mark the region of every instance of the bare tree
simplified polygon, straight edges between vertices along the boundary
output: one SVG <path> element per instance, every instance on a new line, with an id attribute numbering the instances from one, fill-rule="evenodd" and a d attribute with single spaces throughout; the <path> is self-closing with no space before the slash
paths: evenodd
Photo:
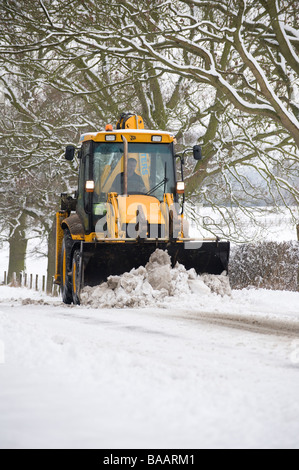
<path id="1" fill-rule="evenodd" d="M 211 206 L 227 219 L 227 211 L 223 211 L 222 206 L 230 206 L 231 227 L 235 227 L 234 208 L 240 208 L 245 215 L 250 217 L 249 204 L 298 205 L 298 146 L 299 142 L 298 105 L 298 37 L 296 11 L 296 2 L 292 0 L 176 0 L 172 1 L 152 0 L 137 4 L 129 0 L 119 1 L 74 0 L 70 2 L 42 0 L 4 0 L 1 6 L 2 17 L 7 19 L 0 35 L 0 58 L 4 71 L 0 77 L 12 104 L 45 135 L 47 130 L 49 146 L 53 137 L 74 136 L 78 130 L 88 126 L 93 130 L 114 119 L 123 109 L 135 109 L 143 114 L 149 127 L 167 128 L 175 132 L 180 150 L 184 150 L 196 140 L 202 144 L 204 159 L 195 166 L 187 157 L 187 195 L 191 202 L 198 201 Z M 27 81 L 46 91 L 44 111 L 41 119 L 38 111 L 29 114 L 27 108 L 11 89 L 12 80 Z M 56 125 L 49 119 L 47 97 L 55 92 L 64 104 L 64 124 Z M 214 224 L 208 224 L 207 228 L 215 232 Z M 61 109 L 52 110 L 51 117 Z M 67 105 L 71 110 L 67 120 Z"/>

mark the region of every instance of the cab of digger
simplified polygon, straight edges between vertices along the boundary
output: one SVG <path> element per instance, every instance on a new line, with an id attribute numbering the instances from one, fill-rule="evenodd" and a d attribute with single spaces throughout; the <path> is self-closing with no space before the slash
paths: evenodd
<path id="1" fill-rule="evenodd" d="M 129 158 L 128 161 L 127 174 L 128 172 L 128 192 L 132 194 L 133 193 L 146 193 L 146 191 L 143 180 L 142 180 L 141 176 L 136 173 L 137 163 L 136 158 Z M 124 172 L 120 172 L 115 178 L 110 191 L 120 194 L 122 193 L 124 180 Z"/>
<path id="2" fill-rule="evenodd" d="M 128 195 L 141 194 L 153 196 L 163 203 L 164 193 L 175 193 L 175 163 L 172 146 L 171 144 L 149 143 L 131 143 L 130 141 L 128 151 L 128 161 L 127 170 L 128 180 L 127 191 Z M 99 142 L 94 145 L 94 150 L 92 162 L 93 167 L 92 171 L 95 188 L 93 195 L 93 204 L 96 205 L 107 202 L 108 194 L 112 192 L 122 195 L 124 190 L 124 148 L 122 143 L 112 142 Z M 86 167 L 87 178 L 89 178 L 90 167 Z"/>

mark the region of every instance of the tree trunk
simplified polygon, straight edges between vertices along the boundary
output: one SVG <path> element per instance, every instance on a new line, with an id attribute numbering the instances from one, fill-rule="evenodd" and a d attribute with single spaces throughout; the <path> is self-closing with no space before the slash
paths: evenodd
<path id="1" fill-rule="evenodd" d="M 19 273 L 25 271 L 25 263 L 27 247 L 28 240 L 26 238 L 26 216 L 23 212 L 17 221 L 16 220 L 16 225 L 12 231 L 9 240 L 9 256 L 8 279 L 9 284 L 13 279 L 13 273 Z"/>

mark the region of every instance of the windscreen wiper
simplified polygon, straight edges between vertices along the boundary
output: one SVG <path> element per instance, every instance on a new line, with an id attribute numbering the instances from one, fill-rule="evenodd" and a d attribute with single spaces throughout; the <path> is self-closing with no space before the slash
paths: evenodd
<path id="1" fill-rule="evenodd" d="M 168 178 L 164 178 L 164 179 L 148 192 L 147 191 L 146 195 L 150 195 L 154 193 L 157 190 L 163 185 L 167 185 L 166 184 L 169 180 Z"/>
<path id="2" fill-rule="evenodd" d="M 166 191 L 166 185 L 169 180 L 166 175 L 167 175 L 167 163 L 165 163 L 165 175 L 162 181 L 159 183 L 146 194 L 146 195 L 150 195 L 160 188 L 163 184 L 164 186 L 164 194 Z"/>

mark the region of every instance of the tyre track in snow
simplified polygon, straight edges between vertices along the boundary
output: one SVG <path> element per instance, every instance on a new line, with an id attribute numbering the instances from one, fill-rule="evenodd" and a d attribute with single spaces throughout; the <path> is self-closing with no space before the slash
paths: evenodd
<path id="1" fill-rule="evenodd" d="M 193 312 L 189 315 L 184 315 L 182 318 L 193 321 L 213 325 L 213 324 L 227 328 L 237 329 L 259 334 L 277 336 L 299 338 L 299 322 L 295 320 L 285 319 L 263 318 L 263 316 L 253 315 L 245 315 L 239 316 L 228 313 L 202 312 L 197 313 Z"/>
<path id="2" fill-rule="evenodd" d="M 299 338 L 299 321 L 296 319 L 286 318 L 266 318 L 264 313 L 258 314 L 255 313 L 251 314 L 238 315 L 229 313 L 201 312 L 192 311 L 187 313 L 183 313 L 183 309 L 178 316 L 179 309 L 172 315 L 167 310 L 161 309 L 156 309 L 154 316 L 150 309 L 124 309 L 125 313 L 133 312 L 137 315 L 149 317 L 153 316 L 169 320 L 191 321 L 199 323 L 246 331 L 257 334 L 285 337 L 294 338 Z M 130 325 L 125 323 L 121 323 L 112 318 L 111 321 L 101 317 L 101 309 L 97 310 L 81 307 L 76 307 L 74 313 L 69 312 L 74 307 L 62 306 L 68 311 L 64 313 L 60 311 L 55 314 L 56 317 L 62 317 L 71 321 L 80 322 L 87 324 L 99 325 L 110 325 L 115 328 L 127 330 L 132 332 L 164 336 L 174 336 L 165 332 L 150 328 L 144 324 L 142 325 Z M 111 314 L 113 318 L 113 309 L 111 309 Z M 95 311 L 99 315 L 95 318 Z M 90 315 L 87 314 L 90 310 Z"/>
<path id="3" fill-rule="evenodd" d="M 164 318 L 176 320 L 194 321 L 198 323 L 221 326 L 222 327 L 236 329 L 259 334 L 286 337 L 299 338 L 299 322 L 287 320 L 273 319 L 268 319 L 261 316 L 253 315 L 238 317 L 228 313 L 198 313 L 192 312 L 191 314 L 179 315 L 173 315 L 165 314 L 162 309 L 159 313 Z M 171 336 L 156 330 L 140 326 L 132 325 L 118 324 L 119 328 L 126 329 L 132 332 L 143 333 L 147 334 Z M 102 320 L 91 317 L 74 314 L 65 316 L 76 321 L 79 320 L 85 323 L 98 324 L 109 323 Z M 116 322 L 111 322 L 111 325 L 117 326 Z M 141 315 L 145 313 L 141 309 L 140 312 Z M 147 316 L 150 315 L 146 312 Z"/>
<path id="4" fill-rule="evenodd" d="M 266 335 L 296 338 L 299 338 L 299 320 L 288 317 L 276 318 L 273 316 L 270 318 L 266 317 L 264 313 L 258 314 L 254 313 L 244 314 L 240 315 L 222 312 L 217 313 L 213 312 L 199 312 L 193 311 L 186 313 L 176 314 L 180 308 L 172 316 L 167 310 L 161 309 L 156 309 L 154 317 L 159 316 L 164 319 L 171 320 L 176 320 L 193 321 L 199 323 L 213 325 Z M 91 309 L 93 316 L 87 316 L 88 309 L 79 307 L 76 313 L 72 314 L 60 314 L 67 318 L 77 320 L 79 319 L 85 323 L 96 324 L 110 323 L 116 327 L 118 322 L 112 321 L 110 322 L 100 318 L 100 309 L 98 310 L 99 318 L 94 317 L 95 310 Z M 157 334 L 162 335 L 161 331 L 156 330 L 143 326 L 120 324 L 118 326 L 133 332 L 142 332 L 148 334 Z M 136 314 L 145 315 L 148 317 L 152 315 L 151 311 L 147 309 L 124 309 L 125 312 L 133 312 Z M 113 316 L 113 308 L 111 312 Z"/>
<path id="5" fill-rule="evenodd" d="M 140 333 L 164 336 L 172 336 L 166 333 L 150 327 L 148 324 L 149 317 L 158 317 L 168 320 L 192 322 L 200 324 L 216 325 L 225 328 L 229 328 L 258 334 L 294 338 L 299 338 L 299 320 L 283 314 L 278 319 L 278 314 L 273 314 L 269 312 L 265 312 L 257 313 L 256 311 L 250 312 L 250 306 L 244 306 L 244 309 L 249 308 L 249 314 L 238 313 L 198 311 L 182 306 L 176 308 L 164 309 L 157 307 L 154 311 L 151 309 L 123 309 L 122 311 L 127 313 L 131 312 L 140 317 L 140 325 L 132 325 L 125 322 L 119 322 L 113 315 L 114 309 L 110 310 L 112 317 L 110 321 L 107 317 L 107 312 L 103 317 L 101 314 L 101 309 L 96 310 L 92 308 L 67 306 L 56 302 L 51 305 L 45 301 L 44 305 L 51 308 L 51 316 L 81 323 L 99 325 L 109 325 L 113 328 L 126 330 L 132 333 Z M 31 305 L 43 307 L 43 300 L 28 299 L 21 305 L 25 308 Z M 15 304 L 20 302 L 20 300 L 4 299 L 0 301 L 1 304 Z M 147 317 L 147 322 L 142 321 L 143 316 Z M 120 309 L 115 309 L 119 314 Z M 46 316 L 50 316 L 47 312 Z"/>

